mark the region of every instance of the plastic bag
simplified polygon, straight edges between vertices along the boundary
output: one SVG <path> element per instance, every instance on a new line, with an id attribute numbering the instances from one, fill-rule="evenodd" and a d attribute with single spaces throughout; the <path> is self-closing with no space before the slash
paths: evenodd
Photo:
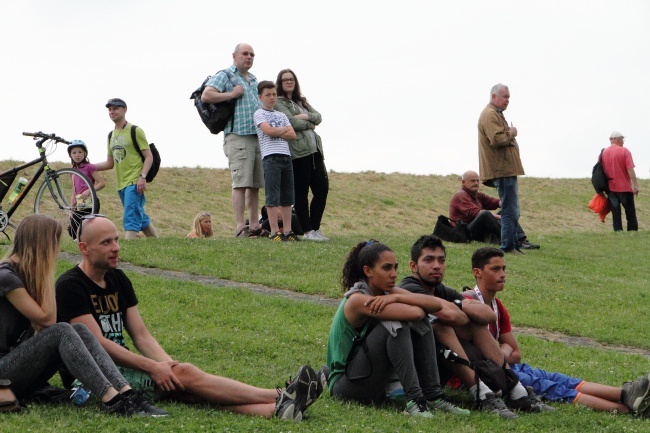
<path id="1" fill-rule="evenodd" d="M 600 194 L 595 194 L 593 198 L 590 201 L 588 207 L 596 213 L 599 214 L 600 220 L 604 223 L 607 215 L 610 211 L 610 207 L 607 198 Z"/>

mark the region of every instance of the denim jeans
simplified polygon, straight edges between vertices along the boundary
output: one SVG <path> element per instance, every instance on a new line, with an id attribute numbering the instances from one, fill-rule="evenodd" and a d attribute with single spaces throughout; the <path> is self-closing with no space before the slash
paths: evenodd
<path id="1" fill-rule="evenodd" d="M 329 187 L 329 183 L 327 171 L 322 156 L 319 151 L 308 156 L 292 160 L 294 173 L 295 205 L 296 214 L 299 218 L 300 224 L 304 232 L 319 229 L 326 205 Z M 310 205 L 308 198 L 310 188 L 313 196 Z"/>
<path id="2" fill-rule="evenodd" d="M 634 198 L 634 194 L 631 192 L 610 192 L 608 196 L 613 222 L 613 231 L 623 231 L 622 225 L 621 204 L 625 210 L 625 212 L 627 223 L 627 231 L 638 231 L 638 224 L 635 207 Z"/>
<path id="3" fill-rule="evenodd" d="M 2 378 L 12 380 L 12 389 L 18 398 L 26 397 L 41 386 L 57 372 L 62 364 L 93 393 L 100 398 L 112 385 L 117 391 L 128 384 L 104 349 L 87 327 L 81 324 L 58 323 L 40 331 L 0 359 L 0 370 Z"/>
<path id="4" fill-rule="evenodd" d="M 520 209 L 518 197 L 518 184 L 516 176 L 493 179 L 501 201 L 501 243 L 500 248 L 506 252 L 518 247 L 518 222 L 520 214 Z"/>

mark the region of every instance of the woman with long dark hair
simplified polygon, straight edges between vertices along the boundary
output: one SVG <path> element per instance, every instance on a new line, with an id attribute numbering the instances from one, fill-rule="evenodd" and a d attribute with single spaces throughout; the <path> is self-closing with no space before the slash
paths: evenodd
<path id="1" fill-rule="evenodd" d="M 285 69 L 279 72 L 276 81 L 278 99 L 275 105 L 275 109 L 284 113 L 288 118 L 297 136 L 295 140 L 289 141 L 294 174 L 295 208 L 301 227 L 304 233 L 303 239 L 319 241 L 329 240 L 320 231 L 321 220 L 326 206 L 329 184 L 327 170 L 324 163 L 324 156 L 321 138 L 315 131 L 316 126 L 321 123 L 321 115 L 308 102 L 306 98 L 302 95 L 297 77 L 291 69 Z M 310 188 L 313 196 L 310 204 L 308 198 Z"/>
<path id="2" fill-rule="evenodd" d="M 395 372 L 406 393 L 406 414 L 431 418 L 431 410 L 440 410 L 459 415 L 468 415 L 469 411 L 460 408 L 445 400 L 440 384 L 436 359 L 436 349 L 432 328 L 427 316 L 440 310 L 443 306 L 437 297 L 415 294 L 395 286 L 398 264 L 394 252 L 384 244 L 372 240 L 357 244 L 349 254 L 343 268 L 341 282 L 345 295 L 334 317 L 328 340 L 327 363 L 330 370 L 329 388 L 333 397 L 346 400 L 352 400 L 365 404 L 377 404 L 384 400 L 386 386 Z"/>

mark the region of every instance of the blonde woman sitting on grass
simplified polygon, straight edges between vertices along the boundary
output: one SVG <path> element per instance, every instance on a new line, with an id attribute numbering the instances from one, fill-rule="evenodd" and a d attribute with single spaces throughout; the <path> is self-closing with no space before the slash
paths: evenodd
<path id="1" fill-rule="evenodd" d="M 199 212 L 194 219 L 192 229 L 186 238 L 194 238 L 213 237 L 213 232 L 211 222 L 211 214 L 207 212 Z"/>

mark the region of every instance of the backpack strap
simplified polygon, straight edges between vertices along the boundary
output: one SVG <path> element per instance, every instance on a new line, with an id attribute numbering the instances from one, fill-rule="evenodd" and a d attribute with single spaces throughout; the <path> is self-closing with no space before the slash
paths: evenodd
<path id="1" fill-rule="evenodd" d="M 134 147 L 140 156 L 143 162 L 145 159 L 139 146 L 136 139 L 136 130 L 137 126 L 132 124 L 131 131 L 131 136 L 132 142 L 134 145 Z"/>
<path id="2" fill-rule="evenodd" d="M 228 69 L 225 69 L 221 71 L 224 72 L 228 77 L 233 87 L 233 89 L 236 85 L 240 85 L 239 84 L 236 78 Z M 237 103 L 238 98 L 234 100 L 233 107 L 233 114 L 231 117 L 230 122 L 230 126 L 232 130 L 234 126 L 235 109 L 234 111 L 234 109 Z"/>

